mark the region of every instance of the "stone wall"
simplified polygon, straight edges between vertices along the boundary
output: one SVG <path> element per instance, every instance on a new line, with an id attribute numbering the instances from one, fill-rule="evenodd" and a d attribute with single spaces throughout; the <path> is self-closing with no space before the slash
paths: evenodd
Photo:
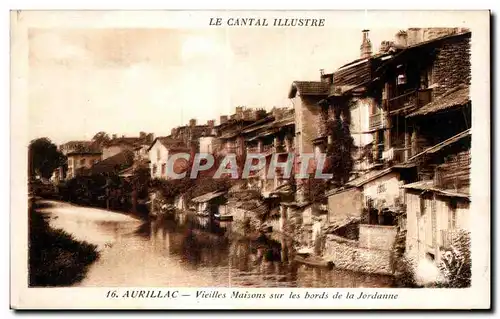
<path id="1" fill-rule="evenodd" d="M 470 44 L 470 37 L 459 37 L 444 41 L 441 46 L 437 49 L 437 53 L 432 72 L 432 84 L 438 84 L 433 90 L 433 99 L 434 99 L 460 84 L 464 84 L 469 85 L 471 80 Z"/>
<path id="2" fill-rule="evenodd" d="M 386 226 L 376 225 L 360 224 L 359 241 L 359 246 L 365 248 L 377 249 L 386 251 L 391 250 L 397 233 L 396 226 Z"/>
<path id="3" fill-rule="evenodd" d="M 389 251 L 363 248 L 358 246 L 358 241 L 349 240 L 333 235 L 327 235 L 326 238 L 324 254 L 325 259 L 333 261 L 335 267 L 348 270 L 367 273 L 391 275 L 391 260 Z"/>
<path id="4" fill-rule="evenodd" d="M 353 188 L 348 190 L 335 194 L 328 196 L 328 221 L 331 221 L 340 216 L 351 217 L 360 217 L 362 212 L 363 204 L 363 195 L 361 191 L 357 188 Z"/>

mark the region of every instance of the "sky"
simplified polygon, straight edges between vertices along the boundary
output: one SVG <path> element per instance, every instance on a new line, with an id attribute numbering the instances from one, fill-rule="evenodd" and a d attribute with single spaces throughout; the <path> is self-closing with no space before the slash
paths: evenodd
<path id="1" fill-rule="evenodd" d="M 359 57 L 362 34 L 361 29 L 305 28 L 282 28 L 146 29 L 29 29 L 29 116 L 30 138 L 47 137 L 58 144 L 71 140 L 91 139 L 96 132 L 104 131 L 110 134 L 138 136 L 140 131 L 151 132 L 158 136 L 168 135 L 173 127 L 187 124 L 190 118 L 196 118 L 199 124 L 205 124 L 207 120 L 215 119 L 217 124 L 221 115 L 233 114 L 236 106 L 267 108 L 291 106 L 287 95 L 292 82 L 296 80 L 319 80 L 320 69 L 330 72 Z M 373 51 L 377 52 L 382 40 L 393 40 L 398 29 L 370 30 Z"/>

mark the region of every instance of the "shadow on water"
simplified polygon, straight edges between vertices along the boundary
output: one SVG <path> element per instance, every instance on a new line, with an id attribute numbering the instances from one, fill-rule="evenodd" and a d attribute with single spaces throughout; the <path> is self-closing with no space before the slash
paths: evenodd
<path id="1" fill-rule="evenodd" d="M 72 210 L 71 206 L 64 206 L 64 213 L 53 213 L 50 217 L 57 220 L 56 224 L 78 238 L 98 244 L 102 252 L 98 262 L 91 266 L 82 286 L 135 284 L 147 286 L 156 285 L 172 286 L 239 287 L 392 287 L 391 277 L 355 273 L 336 269 L 330 270 L 311 267 L 294 262 L 295 250 L 289 239 L 276 237 L 270 238 L 268 234 L 263 233 L 257 234 L 237 235 L 237 225 L 230 222 L 223 222 L 186 213 L 165 218 L 161 217 L 139 222 L 135 219 L 123 218 L 113 212 L 103 211 L 99 214 L 87 212 L 84 207 L 74 207 L 78 214 L 66 213 Z M 31 240 L 36 243 L 40 240 Z"/>
<path id="2" fill-rule="evenodd" d="M 282 249 L 283 243 L 271 239 L 264 234 L 252 238 L 235 236 L 231 231 L 231 222 L 220 222 L 203 217 L 193 216 L 183 216 L 177 220 L 159 218 L 141 224 L 134 233 L 150 241 L 156 238 L 164 238 L 168 243 L 168 252 L 177 256 L 186 268 L 207 270 L 219 281 L 230 281 L 224 285 L 237 286 L 269 287 L 276 286 L 294 286 L 297 281 L 297 266 L 287 260 L 292 260 L 291 256 L 284 257 L 283 253 L 292 249 Z"/>

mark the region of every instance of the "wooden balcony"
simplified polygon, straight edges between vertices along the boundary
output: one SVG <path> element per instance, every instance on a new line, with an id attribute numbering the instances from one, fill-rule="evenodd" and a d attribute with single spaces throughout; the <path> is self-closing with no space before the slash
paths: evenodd
<path id="1" fill-rule="evenodd" d="M 258 146 L 250 146 L 252 147 L 247 147 L 247 153 L 259 153 L 261 152 L 261 148 Z"/>
<path id="2" fill-rule="evenodd" d="M 386 151 L 383 151 L 382 155 L 382 159 L 387 162 L 390 162 L 395 164 L 399 163 L 403 163 L 405 160 L 405 148 L 395 148 L 393 147 Z"/>
<path id="3" fill-rule="evenodd" d="M 387 102 L 387 109 L 390 114 L 409 111 L 413 111 L 427 104 L 431 101 L 431 97 L 432 89 L 418 89 L 389 99 Z"/>

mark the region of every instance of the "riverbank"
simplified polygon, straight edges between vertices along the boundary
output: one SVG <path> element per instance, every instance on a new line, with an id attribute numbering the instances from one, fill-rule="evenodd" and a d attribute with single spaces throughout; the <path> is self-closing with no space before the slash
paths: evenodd
<path id="1" fill-rule="evenodd" d="M 29 212 L 29 287 L 62 286 L 69 286 L 82 280 L 87 272 L 89 266 L 99 258 L 99 254 L 97 250 L 97 246 L 86 242 L 78 241 L 70 234 L 60 229 L 53 229 L 49 224 L 44 214 L 40 213 L 37 209 L 42 208 L 40 203 L 35 201 L 31 206 Z"/>

